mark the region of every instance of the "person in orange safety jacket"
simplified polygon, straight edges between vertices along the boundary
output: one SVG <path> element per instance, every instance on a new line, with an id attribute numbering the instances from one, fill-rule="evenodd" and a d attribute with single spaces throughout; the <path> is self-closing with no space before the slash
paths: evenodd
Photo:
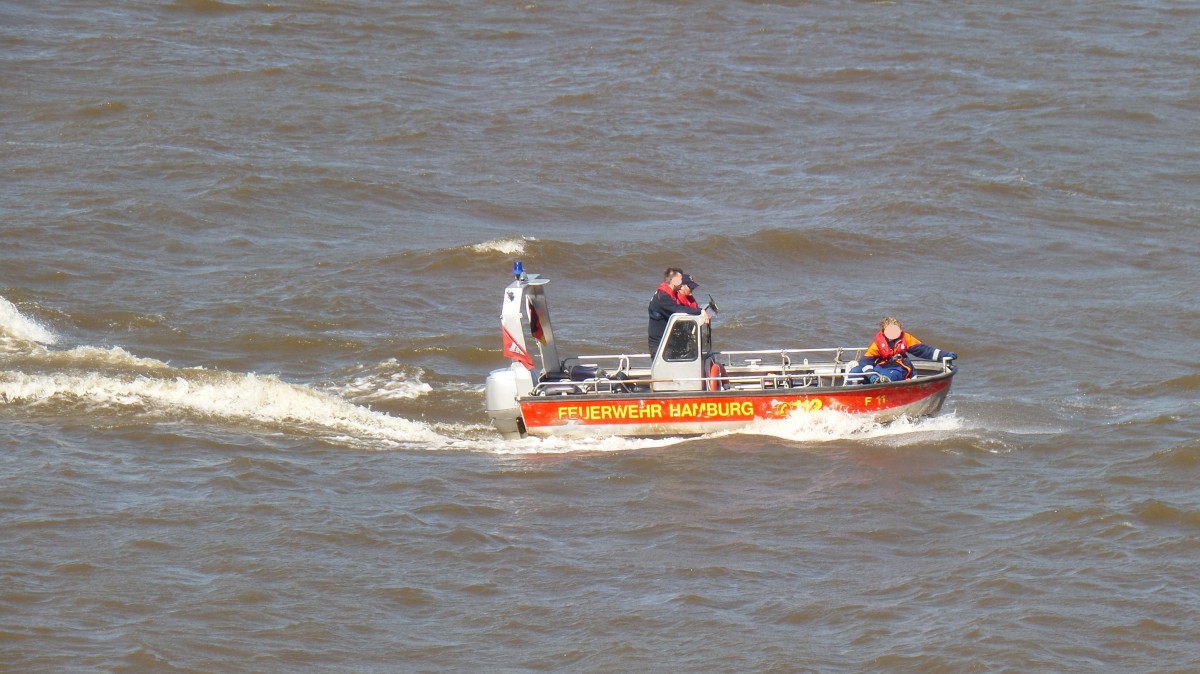
<path id="1" fill-rule="evenodd" d="M 847 378 L 847 384 L 878 383 L 908 379 L 913 376 L 913 367 L 908 356 L 934 361 L 951 361 L 957 358 L 957 353 L 942 350 L 922 342 L 914 336 L 904 331 L 899 320 L 891 316 L 881 319 L 880 330 L 858 364 L 850 370 L 850 374 L 861 374 L 865 376 Z"/>

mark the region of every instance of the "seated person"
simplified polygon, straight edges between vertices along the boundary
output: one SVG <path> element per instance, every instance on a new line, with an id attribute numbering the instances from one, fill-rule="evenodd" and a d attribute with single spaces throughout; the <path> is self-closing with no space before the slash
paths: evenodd
<path id="1" fill-rule="evenodd" d="M 878 383 L 908 379 L 913 376 L 913 367 L 909 359 L 910 354 L 915 357 L 932 361 L 943 360 L 949 361 L 958 358 L 954 352 L 947 352 L 923 343 L 914 336 L 904 331 L 899 320 L 893 317 L 884 317 L 880 323 L 880 330 L 864 354 L 861 362 L 850 370 L 851 374 L 864 374 L 866 377 L 847 377 L 847 384 Z"/>

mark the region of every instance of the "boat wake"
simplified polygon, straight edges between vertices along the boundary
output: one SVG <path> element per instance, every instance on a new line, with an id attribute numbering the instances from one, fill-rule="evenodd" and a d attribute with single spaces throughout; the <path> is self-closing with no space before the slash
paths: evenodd
<path id="1" fill-rule="evenodd" d="M 324 390 L 339 397 L 361 404 L 367 405 L 390 401 L 415 399 L 433 391 L 433 386 L 421 380 L 422 373 L 420 369 L 405 365 L 394 358 L 390 358 L 369 368 L 358 368 L 356 372 L 344 373 L 349 378 L 345 382 L 328 385 Z"/>
<path id="2" fill-rule="evenodd" d="M 0 296 L 0 349 L 7 351 L 16 350 L 29 343 L 50 344 L 56 343 L 58 339 L 57 335 L 35 321 L 21 314 L 15 305 Z"/>
<path id="3" fill-rule="evenodd" d="M 276 377 L 196 369 L 176 371 L 107 373 L 97 371 L 36 373 L 0 371 L 0 405 L 22 405 L 54 415 L 105 413 L 130 416 L 146 422 L 189 420 L 199 423 L 238 424 L 260 432 L 313 437 L 332 444 L 364 449 L 389 449 L 417 446 L 429 449 L 447 449 L 462 445 L 462 440 L 438 431 L 430 425 L 381 413 L 305 386 L 285 382 Z M 95 353 L 79 356 L 93 361 Z M 172 370 L 162 363 L 158 370 Z"/>
<path id="4" fill-rule="evenodd" d="M 507 440 L 496 438 L 491 441 L 479 441 L 475 443 L 477 450 L 500 455 L 578 454 L 613 452 L 625 452 L 669 446 L 692 440 L 696 438 L 668 437 L 643 438 L 616 436 L 576 437 L 545 437 L 529 436 L 521 439 Z M 487 426 L 494 436 L 495 432 L 492 426 Z"/>
<path id="5" fill-rule="evenodd" d="M 476 450 L 497 454 L 512 455 L 623 452 L 664 447 L 684 443 L 746 435 L 768 436 L 791 442 L 816 445 L 822 443 L 851 440 L 863 442 L 884 442 L 890 445 L 926 444 L 945 437 L 960 437 L 966 427 L 964 421 L 952 413 L 935 417 L 912 419 L 904 417 L 884 424 L 862 416 L 829 411 L 819 411 L 794 415 L 786 419 L 763 421 L 741 429 L 697 436 L 642 438 L 618 436 L 574 437 L 553 436 L 543 437 L 530 436 L 517 440 L 475 441 Z"/>
<path id="6" fill-rule="evenodd" d="M 760 421 L 738 431 L 729 433 L 764 435 L 795 442 L 816 443 L 846 440 L 870 441 L 885 440 L 891 444 L 926 442 L 933 436 L 961 433 L 965 428 L 964 421 L 952 413 L 929 417 L 913 418 L 903 417 L 887 422 L 879 422 L 868 416 L 850 414 L 829 410 L 810 412 L 797 412 L 785 419 Z"/>
<path id="7" fill-rule="evenodd" d="M 49 348 L 59 337 L 21 314 L 12 304 L 0 297 L 0 334 L 4 347 L 0 354 L 0 407 L 24 408 L 28 416 L 104 416 L 107 424 L 122 417 L 144 423 L 187 421 L 200 425 L 235 426 L 253 433 L 315 438 L 334 445 L 379 450 L 402 448 L 441 449 L 471 449 L 470 435 L 492 434 L 490 427 L 433 425 L 381 413 L 340 396 L 369 402 L 417 397 L 433 389 L 395 362 L 384 363 L 326 391 L 281 380 L 278 376 L 194 368 L 180 368 L 159 360 L 137 356 L 119 347 L 80 346 L 68 349 Z"/>

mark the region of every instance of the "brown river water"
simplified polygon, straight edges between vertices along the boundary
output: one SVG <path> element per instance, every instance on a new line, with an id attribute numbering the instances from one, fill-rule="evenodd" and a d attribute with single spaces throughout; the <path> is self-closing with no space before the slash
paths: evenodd
<path id="1" fill-rule="evenodd" d="M 1180 0 L 1016 2 L 559 2 L 84 1 L 0 4 L 0 672 L 1191 672 L 1200 670 L 1200 367 L 1192 353 L 1200 317 L 1200 5 Z M 485 374 L 507 364 L 500 354 L 499 306 L 513 260 L 548 278 L 554 326 L 565 351 L 644 351 L 647 301 L 665 266 L 684 266 L 722 306 L 713 333 L 718 348 L 864 346 L 887 313 L 925 341 L 959 353 L 959 372 L 941 415 L 883 425 L 812 413 L 747 433 L 668 439 L 500 440 L 482 411 Z"/>

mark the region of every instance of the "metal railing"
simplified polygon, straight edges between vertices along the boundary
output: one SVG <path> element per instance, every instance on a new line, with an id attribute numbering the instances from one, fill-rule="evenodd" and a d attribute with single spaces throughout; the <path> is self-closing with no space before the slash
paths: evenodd
<path id="1" fill-rule="evenodd" d="M 848 371 L 866 350 L 861 347 L 734 351 L 717 352 L 713 354 L 717 362 L 726 367 L 726 376 L 716 379 L 724 390 L 768 390 L 840 387 L 862 383 L 864 375 Z M 564 379 L 539 382 L 534 386 L 533 395 L 559 395 L 587 393 L 619 393 L 653 389 L 655 384 L 671 384 L 675 393 L 681 384 L 692 384 L 683 390 L 706 391 L 714 379 L 710 377 L 655 379 L 650 377 L 650 354 L 599 354 L 568 357 L 563 364 L 568 372 L 572 366 L 596 366 L 596 376 L 576 380 Z M 914 359 L 914 379 L 935 376 L 954 370 L 948 362 Z M 635 365 L 635 361 L 646 361 L 644 366 Z"/>

